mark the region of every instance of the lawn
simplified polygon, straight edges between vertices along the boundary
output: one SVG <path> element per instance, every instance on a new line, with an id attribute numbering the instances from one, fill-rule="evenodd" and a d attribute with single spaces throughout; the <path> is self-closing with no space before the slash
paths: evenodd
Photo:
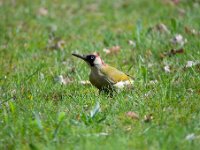
<path id="1" fill-rule="evenodd" d="M 28 1 L 24 0 L 0 0 L 0 133 L 0 149 L 29 149 L 33 150 L 46 149 L 136 149 L 154 150 L 158 149 L 167 150 L 171 149 L 190 150 L 199 149 L 200 143 L 200 42 L 200 2 L 196 0 L 181 0 L 176 3 L 168 0 L 60 0 Z M 81 83 L 81 81 L 87 81 L 90 70 L 86 63 L 72 56 L 73 52 L 84 54 L 99 52 L 105 62 L 134 77 L 134 88 L 124 90 L 110 97 L 105 94 L 99 94 L 97 89 L 90 85 Z M 104 50 L 116 49 L 108 55 Z M 59 76 L 64 78 L 64 83 L 58 81 Z M 96 112 L 94 107 L 98 108 Z"/>

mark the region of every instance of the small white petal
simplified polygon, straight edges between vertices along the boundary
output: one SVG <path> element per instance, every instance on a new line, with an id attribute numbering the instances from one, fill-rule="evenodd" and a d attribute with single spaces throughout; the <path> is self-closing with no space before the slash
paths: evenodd
<path id="1" fill-rule="evenodd" d="M 188 134 L 185 138 L 185 139 L 190 141 L 195 139 L 196 137 L 194 133 L 190 133 L 192 134 Z"/>
<path id="2" fill-rule="evenodd" d="M 43 80 L 45 79 L 43 78 L 45 78 L 43 73 L 38 74 L 40 75 L 40 79 Z"/>
<path id="3" fill-rule="evenodd" d="M 90 85 L 91 84 L 90 81 L 86 80 L 84 80 L 86 81 L 82 80 L 81 79 L 80 84 L 85 85 Z"/>
<path id="4" fill-rule="evenodd" d="M 187 39 L 184 39 L 182 35 L 180 34 L 176 34 L 175 37 L 170 40 L 172 44 L 177 44 L 183 46 L 187 41 Z"/>
<path id="5" fill-rule="evenodd" d="M 61 84 L 65 84 L 64 85 L 67 83 L 66 79 L 63 79 L 65 78 L 61 75 L 60 75 L 56 77 L 55 78 L 54 80 L 59 83 Z"/>
<path id="6" fill-rule="evenodd" d="M 170 68 L 167 64 L 165 67 L 164 65 L 164 71 L 169 73 L 170 72 L 171 72 Z"/>
<path id="7" fill-rule="evenodd" d="M 191 67 L 195 65 L 195 62 L 191 61 L 187 61 L 186 68 L 187 68 Z"/>
<path id="8" fill-rule="evenodd" d="M 130 41 L 129 39 L 128 44 L 134 47 L 135 49 L 136 45 L 136 42 L 131 40 Z"/>
<path id="9" fill-rule="evenodd" d="M 108 49 L 104 48 L 103 51 L 107 54 L 111 53 L 112 52 Z"/>

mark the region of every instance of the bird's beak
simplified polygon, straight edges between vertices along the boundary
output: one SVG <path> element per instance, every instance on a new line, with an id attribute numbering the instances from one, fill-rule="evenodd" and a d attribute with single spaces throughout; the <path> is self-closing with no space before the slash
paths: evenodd
<path id="1" fill-rule="evenodd" d="M 76 57 L 80 58 L 84 60 L 86 60 L 86 56 L 73 53 L 72 55 Z"/>

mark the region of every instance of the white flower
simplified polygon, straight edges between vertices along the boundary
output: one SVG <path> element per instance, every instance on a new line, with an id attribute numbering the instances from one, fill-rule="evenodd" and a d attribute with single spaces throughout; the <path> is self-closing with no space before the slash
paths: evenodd
<path id="1" fill-rule="evenodd" d="M 136 42 L 131 40 L 130 41 L 129 39 L 128 44 L 134 48 L 136 47 Z"/>
<path id="2" fill-rule="evenodd" d="M 165 66 L 164 67 L 164 71 L 168 73 L 171 72 L 170 67 L 171 66 L 167 65 Z"/>
<path id="3" fill-rule="evenodd" d="M 189 68 L 195 65 L 196 63 L 192 61 L 187 61 L 187 63 L 185 67 L 188 68 Z"/>
<path id="4" fill-rule="evenodd" d="M 177 44 L 181 46 L 183 46 L 187 41 L 187 40 L 186 38 L 185 40 L 181 34 L 176 34 L 175 37 L 174 37 L 170 40 L 172 44 Z"/>
<path id="5" fill-rule="evenodd" d="M 196 137 L 194 133 L 190 133 L 192 134 L 188 134 L 185 138 L 186 140 L 190 141 L 195 139 Z"/>

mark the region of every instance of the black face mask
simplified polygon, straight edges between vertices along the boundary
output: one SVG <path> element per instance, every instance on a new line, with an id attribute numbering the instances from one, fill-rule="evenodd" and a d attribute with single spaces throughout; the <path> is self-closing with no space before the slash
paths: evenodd
<path id="1" fill-rule="evenodd" d="M 94 66 L 94 62 L 96 58 L 96 56 L 94 55 L 88 55 L 86 58 L 87 62 L 91 65 L 89 66 Z"/>

